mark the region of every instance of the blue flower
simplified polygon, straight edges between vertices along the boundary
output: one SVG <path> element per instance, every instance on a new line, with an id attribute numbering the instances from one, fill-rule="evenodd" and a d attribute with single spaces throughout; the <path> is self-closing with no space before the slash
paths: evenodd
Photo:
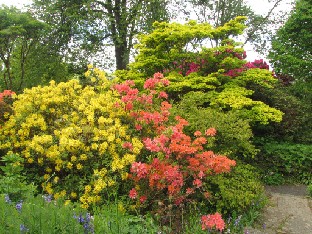
<path id="1" fill-rule="evenodd" d="M 21 212 L 22 207 L 23 203 L 23 202 L 21 199 L 20 202 L 15 205 L 17 206 L 15 206 L 19 213 L 20 212 Z"/>
<path id="2" fill-rule="evenodd" d="M 43 195 L 44 200 L 49 203 L 52 201 L 52 195 Z"/>
<path id="3" fill-rule="evenodd" d="M 5 202 L 11 204 L 12 202 L 10 199 L 9 195 L 7 193 L 5 196 Z"/>
<path id="4" fill-rule="evenodd" d="M 83 225 L 84 231 L 85 234 L 91 233 L 92 234 L 94 233 L 94 229 L 92 224 L 91 222 L 92 218 L 90 214 L 91 213 L 87 213 L 84 218 L 82 214 L 78 214 L 80 215 L 78 217 L 75 213 L 73 217 L 81 224 Z"/>
<path id="5" fill-rule="evenodd" d="M 24 224 L 20 224 L 20 231 L 21 233 L 25 233 L 29 231 L 28 227 L 27 229 L 26 226 Z"/>
<path id="6" fill-rule="evenodd" d="M 235 221 L 234 225 L 237 226 L 238 225 L 240 221 L 242 216 L 240 214 L 237 219 Z"/>

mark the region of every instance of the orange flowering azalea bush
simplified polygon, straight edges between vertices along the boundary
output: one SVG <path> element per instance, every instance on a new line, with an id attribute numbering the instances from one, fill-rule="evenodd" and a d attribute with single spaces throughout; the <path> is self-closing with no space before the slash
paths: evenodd
<path id="1" fill-rule="evenodd" d="M 222 155 L 218 155 L 211 151 L 207 151 L 204 146 L 209 140 L 217 134 L 217 130 L 213 128 L 209 128 L 203 133 L 199 131 L 194 132 L 194 136 L 189 136 L 183 132 L 184 128 L 188 123 L 186 120 L 178 116 L 171 118 L 170 113 L 171 106 L 167 100 L 167 94 L 157 88 L 169 85 L 169 81 L 163 78 L 162 73 L 155 73 L 153 77 L 146 80 L 144 87 L 147 92 L 140 93 L 134 86 L 133 81 L 128 80 L 121 84 L 117 84 L 113 87 L 120 95 L 121 102 L 115 104 L 129 113 L 129 123 L 141 138 L 144 145 L 142 152 L 131 165 L 129 178 L 133 183 L 133 187 L 129 192 L 129 196 L 138 207 L 144 207 L 157 212 L 161 212 L 162 207 L 179 207 L 190 201 L 208 201 L 210 194 L 207 184 L 207 178 L 222 173 L 230 171 L 232 166 L 235 166 L 236 162 Z M 132 146 L 129 142 L 125 142 L 124 147 L 130 150 Z"/>

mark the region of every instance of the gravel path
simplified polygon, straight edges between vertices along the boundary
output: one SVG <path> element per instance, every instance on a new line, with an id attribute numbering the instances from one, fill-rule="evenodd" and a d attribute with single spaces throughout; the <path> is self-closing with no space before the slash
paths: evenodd
<path id="1" fill-rule="evenodd" d="M 300 185 L 301 186 L 291 185 L 285 185 L 283 186 L 270 186 L 266 187 L 266 191 L 270 200 L 267 206 L 264 211 L 262 219 L 259 220 L 255 226 L 255 228 L 249 228 L 248 231 L 249 234 L 312 234 L 312 199 L 307 197 L 306 186 Z"/>

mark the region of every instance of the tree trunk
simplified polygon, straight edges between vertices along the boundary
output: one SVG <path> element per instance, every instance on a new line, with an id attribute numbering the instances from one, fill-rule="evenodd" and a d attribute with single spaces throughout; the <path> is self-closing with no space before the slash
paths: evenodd
<path id="1" fill-rule="evenodd" d="M 115 51 L 116 65 L 116 69 L 118 70 L 122 70 L 127 69 L 127 65 L 129 64 L 129 52 L 127 46 L 127 41 L 126 39 L 122 39 L 124 40 L 123 43 L 117 44 L 115 44 Z"/>

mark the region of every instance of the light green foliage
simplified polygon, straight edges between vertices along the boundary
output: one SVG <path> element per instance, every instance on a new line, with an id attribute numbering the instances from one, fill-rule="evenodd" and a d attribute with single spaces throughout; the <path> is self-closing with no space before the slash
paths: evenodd
<path id="1" fill-rule="evenodd" d="M 178 104 L 173 106 L 173 111 L 174 115 L 179 115 L 188 120 L 189 124 L 186 128 L 190 135 L 197 130 L 204 132 L 207 128 L 213 127 L 218 130 L 213 144 L 212 144 L 210 149 L 217 153 L 224 154 L 236 159 L 242 157 L 252 157 L 256 155 L 257 151 L 251 141 L 253 136 L 249 120 L 247 119 L 241 118 L 240 113 L 234 110 L 225 113 L 215 108 L 205 107 L 208 94 L 201 92 L 190 92 L 181 98 L 183 99 Z"/>
<path id="2" fill-rule="evenodd" d="M 217 77 L 217 73 L 208 74 L 207 76 L 202 76 L 197 73 L 191 73 L 186 79 L 183 75 L 176 72 L 171 72 L 166 78 L 171 82 L 170 85 L 166 89 L 168 93 L 177 93 L 184 94 L 190 91 L 199 90 L 197 91 L 206 90 L 213 90 L 221 84 Z"/>
<path id="3" fill-rule="evenodd" d="M 282 119 L 282 112 L 271 107 L 260 101 L 255 101 L 252 97 L 253 91 L 248 88 L 251 84 L 257 84 L 261 86 L 273 88 L 273 84 L 277 81 L 273 76 L 271 72 L 265 69 L 256 68 L 251 64 L 246 64 L 244 51 L 239 44 L 228 38 L 242 33 L 244 27 L 243 22 L 247 19 L 244 17 L 238 17 L 220 27 L 214 28 L 207 23 L 198 24 L 193 20 L 184 25 L 176 23 L 154 23 L 154 31 L 149 34 L 139 36 L 140 44 L 137 46 L 139 53 L 135 61 L 130 66 L 129 75 L 136 73 L 135 82 L 141 83 L 144 76 L 148 77 L 157 72 L 163 72 L 170 82 L 170 86 L 166 90 L 171 98 L 177 101 L 184 95 L 191 91 L 198 91 L 207 92 L 205 105 L 223 112 L 234 110 L 238 111 L 242 118 L 250 120 L 253 125 L 260 124 L 267 124 L 270 122 L 280 122 Z M 205 40 L 214 38 L 220 40 L 216 47 L 208 48 L 205 47 Z M 117 73 L 117 77 L 122 80 L 127 78 L 127 71 L 121 75 Z"/>
<path id="4" fill-rule="evenodd" d="M 139 36 L 140 44 L 138 44 L 136 48 L 140 51 L 136 58 L 136 62 L 130 65 L 132 68 L 146 73 L 146 75 L 151 75 L 157 71 L 162 71 L 168 68 L 169 63 L 175 61 L 177 62 L 185 59 L 190 61 L 194 61 L 198 54 L 191 51 L 186 51 L 184 47 L 190 44 L 196 49 L 199 49 L 198 45 L 205 39 L 212 38 L 222 40 L 228 38 L 229 35 L 237 35 L 242 33 L 245 27 L 242 23 L 247 19 L 244 17 L 238 17 L 230 21 L 223 26 L 214 29 L 209 23 L 198 24 L 194 21 L 191 21 L 184 25 L 177 23 L 170 23 L 161 22 L 163 23 L 154 22 L 154 31 L 147 35 L 143 35 Z"/>
<path id="5" fill-rule="evenodd" d="M 85 233 L 83 226 L 79 224 L 77 220 L 74 219 L 74 214 L 79 215 L 79 212 L 84 212 L 80 209 L 77 209 L 74 205 L 70 204 L 64 207 L 64 202 L 60 201 L 45 201 L 42 196 L 28 198 L 27 200 L 14 202 L 8 201 L 9 197 L 0 196 L 0 232 L 4 234 L 15 233 L 73 233 Z M 21 202 L 22 205 L 20 211 L 17 210 L 16 205 Z"/>
<path id="6" fill-rule="evenodd" d="M 36 189 L 36 187 L 32 184 L 26 184 L 26 177 L 23 173 L 23 158 L 13 153 L 10 153 L 2 157 L 1 161 L 0 168 L 2 172 L 0 175 L 0 194 L 4 194 L 9 195 L 12 201 L 22 200 L 28 197 L 32 196 Z"/>
<path id="7" fill-rule="evenodd" d="M 225 174 L 221 174 L 215 177 L 211 177 L 211 185 L 212 187 L 216 186 L 214 192 L 211 196 L 212 204 L 214 204 L 217 210 L 222 211 L 223 214 L 228 213 L 228 214 L 235 213 L 242 213 L 249 209 L 253 206 L 261 206 L 261 200 L 263 203 L 264 193 L 264 188 L 259 178 L 259 174 L 255 172 L 255 168 L 249 165 L 238 165 L 233 168 L 231 173 Z"/>
<path id="8" fill-rule="evenodd" d="M 234 83 L 238 82 L 241 86 L 247 85 L 251 83 L 257 84 L 261 86 L 269 88 L 273 88 L 273 85 L 278 82 L 277 81 L 276 78 L 274 78 L 271 71 L 265 69 L 253 68 L 255 69 L 250 69 L 246 71 L 238 77 L 238 79 L 233 80 Z"/>

